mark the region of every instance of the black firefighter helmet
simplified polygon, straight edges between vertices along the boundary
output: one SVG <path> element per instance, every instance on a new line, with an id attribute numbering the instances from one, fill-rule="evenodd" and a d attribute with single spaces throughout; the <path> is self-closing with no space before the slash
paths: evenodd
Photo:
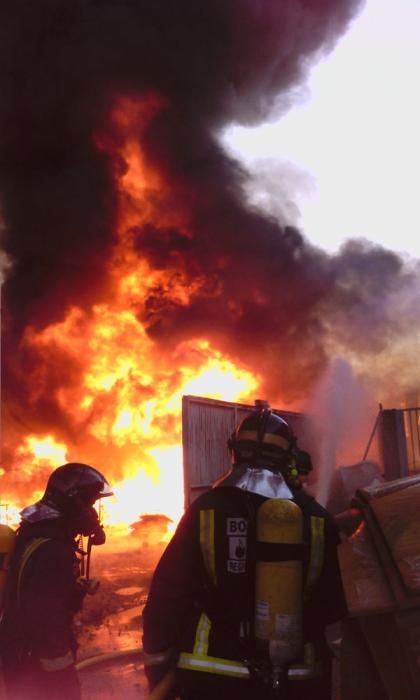
<path id="1" fill-rule="evenodd" d="M 57 468 L 50 476 L 41 502 L 50 507 L 57 510 L 64 519 L 68 521 L 74 531 L 81 535 L 94 535 L 94 543 L 101 544 L 101 540 L 105 541 L 102 527 L 99 522 L 98 516 L 93 506 L 99 498 L 114 495 L 106 478 L 96 469 L 89 465 L 81 463 L 67 463 Z"/>
<path id="2" fill-rule="evenodd" d="M 269 408 L 264 408 L 253 412 L 244 418 L 233 433 L 228 442 L 228 446 L 231 452 L 233 464 L 258 468 L 267 468 L 273 471 L 286 471 L 291 463 L 292 455 L 296 442 L 293 431 L 285 420 Z"/>

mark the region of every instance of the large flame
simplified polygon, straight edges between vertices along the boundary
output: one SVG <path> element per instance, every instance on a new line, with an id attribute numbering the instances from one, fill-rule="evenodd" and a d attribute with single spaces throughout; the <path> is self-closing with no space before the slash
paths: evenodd
<path id="1" fill-rule="evenodd" d="M 50 434 L 27 435 L 16 452 L 13 473 L 18 474 L 24 489 L 22 496 L 29 496 L 27 484 L 37 484 L 37 489 L 29 489 L 31 499 L 36 500 L 42 493 L 41 477 L 46 478 L 52 469 L 66 461 L 84 461 L 102 469 L 113 486 L 115 497 L 104 504 L 103 512 L 106 522 L 115 525 L 128 525 L 145 513 L 164 513 L 177 522 L 183 510 L 183 486 L 180 412 L 183 394 L 195 394 L 232 401 L 243 400 L 252 395 L 259 382 L 255 376 L 226 359 L 203 338 L 183 343 L 167 356 L 161 355 L 132 313 L 107 306 L 97 306 L 89 317 L 74 307 L 63 322 L 39 332 L 29 331 L 25 341 L 38 349 L 38 356 L 47 360 L 61 355 L 80 369 L 80 382 L 73 385 L 58 386 L 55 399 L 72 424 L 80 425 L 81 437 L 76 437 L 75 444 L 67 444 Z M 32 392 L 42 391 L 42 378 L 34 376 Z"/>
<path id="2" fill-rule="evenodd" d="M 176 522 L 183 511 L 183 488 L 180 414 L 183 394 L 193 394 L 232 401 L 249 399 L 258 387 L 259 377 L 225 357 L 204 337 L 192 338 L 164 351 L 157 346 L 149 335 L 136 310 L 147 292 L 156 288 L 181 304 L 186 303 L 203 282 L 198 278 L 192 283 L 168 268 L 153 270 L 133 246 L 129 228 L 146 217 L 158 219 L 160 224 L 188 225 L 180 220 L 181 212 L 159 212 L 153 203 L 152 191 L 164 186 L 157 174 L 147 170 L 140 149 L 129 136 L 134 120 L 138 129 L 162 105 L 153 95 L 140 106 L 128 101 L 121 101 L 112 116 L 122 135 L 120 147 L 127 168 L 116 177 L 120 197 L 120 222 L 114 256 L 111 265 L 109 300 L 86 311 L 76 306 L 69 308 L 61 321 L 41 329 L 27 328 L 22 345 L 37 359 L 28 381 L 28 400 L 34 402 L 51 390 L 50 398 L 69 422 L 71 439 L 50 430 L 23 435 L 13 454 L 13 463 L 6 472 L 5 491 L 10 504 L 9 514 L 42 494 L 46 479 L 53 468 L 67 461 L 87 462 L 102 470 L 112 484 L 115 496 L 102 506 L 103 515 L 107 524 L 128 526 L 142 514 L 163 513 Z M 105 138 L 97 137 L 99 148 L 110 148 Z"/>

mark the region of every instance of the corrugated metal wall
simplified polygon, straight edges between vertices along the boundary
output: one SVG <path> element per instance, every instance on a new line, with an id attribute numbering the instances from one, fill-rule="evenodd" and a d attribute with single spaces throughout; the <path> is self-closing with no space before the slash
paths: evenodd
<path id="1" fill-rule="evenodd" d="M 420 408 L 407 408 L 405 409 L 384 409 L 380 411 L 379 432 L 379 438 L 381 457 L 385 478 L 389 480 L 407 476 L 420 471 Z"/>
<path id="2" fill-rule="evenodd" d="M 184 396 L 182 404 L 182 417 L 185 507 L 199 495 L 208 489 L 221 476 L 228 471 L 231 465 L 227 444 L 228 439 L 239 422 L 251 411 L 255 409 L 255 405 L 240 404 L 209 399 L 196 396 Z M 300 414 L 274 409 L 288 421 L 294 431 L 298 433 L 304 417 Z"/>

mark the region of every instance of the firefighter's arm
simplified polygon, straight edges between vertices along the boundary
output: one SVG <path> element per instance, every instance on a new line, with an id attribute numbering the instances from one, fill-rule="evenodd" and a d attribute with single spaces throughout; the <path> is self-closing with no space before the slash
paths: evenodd
<path id="1" fill-rule="evenodd" d="M 145 671 L 150 689 L 154 688 L 176 664 L 180 639 L 194 611 L 194 605 L 197 598 L 197 590 L 199 558 L 199 547 L 194 512 L 187 511 L 180 523 L 172 539 L 161 558 L 154 573 L 146 606 L 143 612 L 143 644 L 145 655 Z"/>

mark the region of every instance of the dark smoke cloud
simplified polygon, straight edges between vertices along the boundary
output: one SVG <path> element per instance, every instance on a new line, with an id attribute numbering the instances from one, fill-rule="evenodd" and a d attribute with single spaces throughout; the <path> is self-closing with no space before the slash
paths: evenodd
<path id="1" fill-rule="evenodd" d="M 38 328 L 62 318 L 69 305 L 88 306 L 106 297 L 109 258 L 114 250 L 118 203 L 115 178 L 126 167 L 117 148 L 123 138 L 109 116 L 116 96 L 130 96 L 137 99 L 153 90 L 164 98 L 166 104 L 138 135 L 147 162 L 158 169 L 166 185 L 161 207 L 188 209 L 189 233 L 146 220 L 129 231 L 134 249 L 156 269 L 172 269 L 174 281 L 202 280 L 187 306 L 175 302 L 169 288 L 155 287 L 146 299 L 137 299 L 137 314 L 151 335 L 163 348 L 195 335 L 210 336 L 233 356 L 260 367 L 269 385 L 290 396 L 306 391 L 328 360 L 331 331 L 353 350 L 372 349 L 359 329 L 374 331 L 376 350 L 402 327 L 377 299 L 388 300 L 402 287 L 410 291 L 415 276 L 395 254 L 359 243 L 350 244 L 339 256 L 331 257 L 309 245 L 298 230 L 244 204 L 245 171 L 220 146 L 217 135 L 231 120 L 250 125 L 288 109 L 312 62 L 332 48 L 362 4 L 361 0 L 243 0 L 234 3 L 223 0 L 39 0 L 3 0 L 0 30 L 0 192 L 5 231 L 1 245 L 13 262 L 3 292 L 7 356 L 15 358 L 5 363 L 6 384 L 17 396 L 21 374 L 16 362 L 19 340 L 28 323 Z M 108 148 L 98 148 L 95 135 L 106 133 Z"/>

